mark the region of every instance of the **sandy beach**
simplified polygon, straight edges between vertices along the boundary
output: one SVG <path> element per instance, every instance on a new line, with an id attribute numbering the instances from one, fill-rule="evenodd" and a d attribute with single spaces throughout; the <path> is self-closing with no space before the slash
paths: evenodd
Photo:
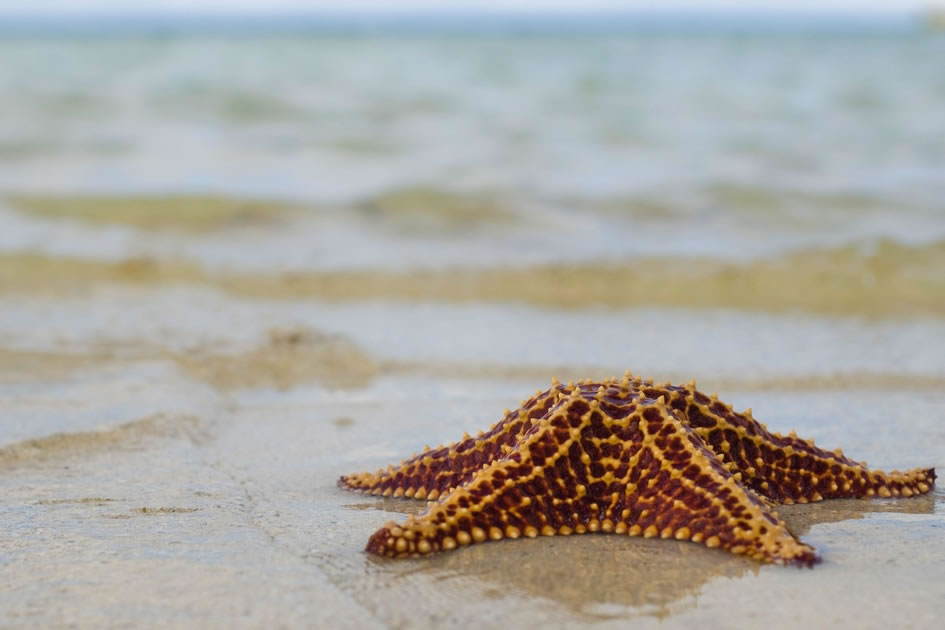
<path id="1" fill-rule="evenodd" d="M 0 116 L 0 626 L 15 628 L 233 627 L 238 628 L 621 628 L 938 628 L 945 613 L 945 491 L 939 487 L 920 497 L 829 501 L 778 508 L 789 528 L 824 558 L 813 570 L 769 566 L 690 542 L 599 534 L 493 542 L 417 560 L 386 561 L 363 553 L 369 536 L 386 522 L 424 511 L 425 502 L 364 496 L 337 488 L 339 475 L 391 465 L 418 451 L 484 429 L 549 381 L 637 374 L 662 380 L 690 381 L 766 423 L 885 470 L 945 466 L 945 260 L 942 38 L 884 31 L 881 35 L 750 37 L 468 38 L 143 37 L 1 37 Z"/>
<path id="2" fill-rule="evenodd" d="M 939 322 L 888 323 L 744 314 L 753 332 L 749 344 L 705 312 L 658 312 L 557 313 L 523 307 L 492 307 L 505 329 L 474 323 L 491 309 L 446 318 L 440 306 L 246 301 L 201 288 L 153 289 L 111 287 L 81 297 L 7 296 L 3 315 L 4 439 L 1 444 L 3 623 L 17 625 L 177 625 L 400 627 L 528 624 L 540 621 L 556 626 L 622 624 L 725 627 L 733 623 L 793 627 L 830 618 L 866 627 L 933 626 L 945 592 L 941 564 L 943 500 L 940 489 L 917 499 L 847 500 L 781 508 L 789 527 L 823 554 L 824 562 L 811 571 L 769 567 L 690 543 L 601 535 L 492 543 L 422 560 L 378 561 L 361 551 L 369 535 L 386 521 L 425 508 L 424 502 L 366 497 L 336 488 L 338 475 L 393 463 L 421 448 L 485 428 L 522 396 L 545 384 L 538 373 L 551 358 L 602 374 L 615 373 L 624 354 L 668 377 L 694 347 L 706 358 L 687 361 L 695 375 L 739 407 L 750 407 L 774 429 L 794 430 L 883 468 L 904 468 L 945 462 L 945 438 L 938 415 L 943 403 L 940 355 L 923 349 L 923 340 L 945 336 Z M 546 347 L 554 319 L 627 338 L 623 348 L 593 347 L 594 358 L 565 343 Z M 899 374 L 915 374 L 887 386 L 875 360 L 900 354 Z M 680 319 L 671 344 L 661 333 L 667 320 Z M 728 352 L 721 356 L 712 335 L 728 337 Z M 817 338 L 819 357 L 805 347 L 804 336 Z M 396 330 L 398 338 L 384 345 L 374 338 Z M 451 374 L 450 360 L 466 369 Z M 530 364 L 516 364 L 531 349 Z"/>

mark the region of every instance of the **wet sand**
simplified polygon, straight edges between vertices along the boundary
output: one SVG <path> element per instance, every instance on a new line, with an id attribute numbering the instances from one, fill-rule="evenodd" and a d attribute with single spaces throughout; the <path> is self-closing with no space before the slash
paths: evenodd
<path id="1" fill-rule="evenodd" d="M 749 407 L 774 430 L 792 430 L 881 468 L 945 465 L 941 356 L 927 340 L 942 337 L 942 324 L 932 320 L 890 322 L 699 311 L 572 311 L 496 305 L 451 308 L 443 305 L 246 300 L 206 289 L 100 287 L 87 295 L 8 295 L 0 322 L 0 386 L 5 424 L 0 437 L 0 623 L 25 626 L 78 625 L 425 627 L 503 627 L 541 623 L 551 626 L 715 627 L 841 623 L 864 627 L 935 627 L 945 599 L 943 491 L 915 499 L 828 502 L 780 509 L 790 527 L 825 558 L 813 571 L 769 567 L 690 543 L 601 535 L 491 543 L 417 561 L 380 561 L 361 552 L 369 535 L 385 522 L 424 508 L 423 502 L 369 498 L 336 488 L 338 475 L 393 463 L 417 450 L 485 427 L 553 375 L 549 371 L 616 373 L 626 356 L 661 378 L 695 378 L 738 408 Z M 608 330 L 610 342 L 568 340 L 565 329 Z"/>
<path id="2" fill-rule="evenodd" d="M 438 557 L 413 561 L 378 561 L 360 552 L 369 534 L 384 521 L 423 507 L 416 502 L 370 499 L 335 488 L 337 474 L 378 465 L 411 453 L 419 436 L 435 441 L 481 425 L 517 388 L 508 383 L 452 384 L 452 393 L 420 394 L 450 383 L 409 380 L 380 382 L 356 395 L 301 387 L 281 397 L 261 389 L 227 397 L 217 413 L 194 418 L 180 415 L 142 421 L 113 431 L 63 436 L 54 448 L 40 444 L 34 457 L 0 456 L 3 473 L 2 612 L 4 623 L 35 625 L 230 625 L 249 627 L 281 624 L 380 627 L 462 626 L 473 621 L 487 628 L 523 624 L 623 626 L 630 619 L 643 627 L 727 627 L 732 624 L 789 627 L 833 621 L 864 627 L 933 627 L 945 594 L 941 565 L 943 492 L 913 500 L 841 501 L 781 509 L 791 528 L 824 554 L 824 563 L 812 570 L 766 567 L 694 544 L 603 535 L 485 544 Z M 934 424 L 917 426 L 907 434 L 884 429 L 885 423 L 911 413 L 931 417 L 945 401 L 940 394 L 890 396 L 861 392 L 822 395 L 795 407 L 809 406 L 814 416 L 856 413 L 861 421 L 840 440 L 847 451 L 907 466 L 944 461 L 942 430 Z M 733 395 L 729 397 L 768 412 L 777 427 L 796 411 L 773 394 Z M 418 395 L 388 396 L 391 389 Z M 832 429 L 808 430 L 833 437 Z"/>

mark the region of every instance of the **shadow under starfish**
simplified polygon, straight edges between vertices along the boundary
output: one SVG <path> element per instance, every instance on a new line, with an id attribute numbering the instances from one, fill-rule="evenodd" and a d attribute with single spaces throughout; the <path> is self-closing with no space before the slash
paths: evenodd
<path id="1" fill-rule="evenodd" d="M 696 390 L 694 381 L 682 387 L 630 378 L 629 372 L 623 379 L 562 384 L 553 379 L 551 388 L 530 398 L 486 432 L 414 456 L 387 470 L 343 476 L 339 486 L 376 495 L 435 500 L 426 512 L 399 525 L 389 522 L 370 538 L 366 551 L 389 557 L 416 556 L 502 538 L 547 536 L 600 531 L 699 542 L 768 563 L 810 565 L 820 560 L 812 548 L 797 539 L 771 508 L 776 504 L 804 503 L 829 498 L 912 496 L 928 492 L 935 480 L 935 469 L 917 469 L 906 473 L 874 471 L 836 451 L 821 450 L 811 441 L 770 432 L 753 418 L 750 410 L 736 414 L 729 405 Z"/>
<path id="2" fill-rule="evenodd" d="M 661 618 L 696 605 L 697 598 L 705 585 L 719 577 L 738 578 L 755 573 L 759 567 L 745 558 L 725 553 L 701 553 L 697 546 L 674 540 L 611 540 L 609 536 L 583 536 L 576 539 L 555 536 L 535 546 L 525 538 L 502 545 L 472 545 L 462 553 L 429 555 L 423 563 L 396 563 L 377 558 L 390 584 L 399 586 L 402 579 L 422 573 L 436 581 L 453 580 L 455 588 L 467 589 L 467 579 L 497 596 L 512 593 L 552 600 L 583 616 L 594 618 L 622 617 L 629 606 L 639 614 Z M 930 493 L 909 499 L 874 501 L 846 499 L 787 507 L 780 511 L 791 531 L 797 535 L 804 535 L 815 525 L 861 519 L 875 512 L 932 514 L 945 498 Z M 346 506 L 351 509 L 417 514 L 427 509 L 424 503 L 391 498 L 379 498 Z M 606 579 L 602 579 L 601 567 L 606 567 Z"/>

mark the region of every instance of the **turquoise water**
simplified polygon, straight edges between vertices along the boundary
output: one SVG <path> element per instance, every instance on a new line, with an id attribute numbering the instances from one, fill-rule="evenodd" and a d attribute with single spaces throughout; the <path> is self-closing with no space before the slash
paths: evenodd
<path id="1" fill-rule="evenodd" d="M 891 238 L 911 244 L 945 237 L 945 64 L 945 38 L 913 29 L 891 28 L 869 31 L 754 33 L 613 33 L 579 37 L 557 34 L 458 36 L 191 33 L 179 36 L 6 36 L 0 48 L 0 194 L 156 194 L 189 192 L 301 200 L 344 207 L 396 190 L 418 188 L 497 198 L 528 221 L 519 232 L 451 234 L 438 249 L 404 234 L 378 239 L 362 226 L 334 225 L 300 232 L 330 253 L 302 266 L 369 266 L 394 262 L 457 264 L 482 262 L 484 251 L 494 252 L 493 263 L 531 263 L 553 258 L 621 258 L 658 253 L 745 257 L 805 246 Z M 25 246 L 26 237 L 5 218 L 6 248 Z M 287 248 L 271 247 L 273 261 Z M 612 229 L 615 219 L 632 232 Z"/>

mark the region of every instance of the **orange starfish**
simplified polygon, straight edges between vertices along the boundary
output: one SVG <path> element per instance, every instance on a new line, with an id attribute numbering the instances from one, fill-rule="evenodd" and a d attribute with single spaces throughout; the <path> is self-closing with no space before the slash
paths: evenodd
<path id="1" fill-rule="evenodd" d="M 695 541 L 768 563 L 811 565 L 819 560 L 813 548 L 796 539 L 772 509 L 772 504 L 817 501 L 827 498 L 911 496 L 928 492 L 935 480 L 935 469 L 917 469 L 906 473 L 873 471 L 835 451 L 822 450 L 811 441 L 770 432 L 752 418 L 751 409 L 739 414 L 715 397 L 697 392 L 694 381 L 685 386 L 660 385 L 627 376 L 623 378 L 563 385 L 553 379 L 551 388 L 532 397 L 488 431 L 435 450 L 428 449 L 387 470 L 343 476 L 339 486 L 376 495 L 432 500 L 428 511 L 401 524 L 388 523 L 370 538 L 366 551 L 390 557 L 416 556 L 489 540 L 598 531 Z"/>

